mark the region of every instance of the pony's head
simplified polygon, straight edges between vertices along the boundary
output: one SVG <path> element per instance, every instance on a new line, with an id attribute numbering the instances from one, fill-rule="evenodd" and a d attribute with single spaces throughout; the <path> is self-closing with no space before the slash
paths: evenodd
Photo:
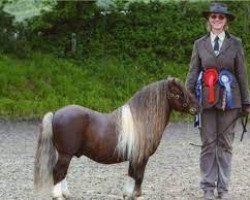
<path id="1" fill-rule="evenodd" d="M 181 81 L 176 78 L 168 78 L 168 86 L 167 97 L 170 105 L 172 109 L 173 109 L 180 112 L 185 112 L 190 114 L 193 115 L 197 114 L 198 110 L 199 110 L 199 106 L 198 102 L 194 96 L 186 89 Z"/>

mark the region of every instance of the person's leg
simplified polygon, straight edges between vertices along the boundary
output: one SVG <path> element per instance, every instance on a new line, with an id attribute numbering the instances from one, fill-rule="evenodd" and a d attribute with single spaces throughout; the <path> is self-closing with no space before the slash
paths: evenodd
<path id="1" fill-rule="evenodd" d="M 204 192 L 204 197 L 205 199 L 209 199 L 208 196 L 213 196 L 213 192 L 216 186 L 216 183 L 218 175 L 218 168 L 216 158 L 217 133 L 217 110 L 213 109 L 206 109 L 208 110 L 203 110 L 203 112 L 201 118 L 202 125 L 201 128 L 201 137 L 202 145 L 200 159 L 201 180 L 200 184 L 201 188 Z M 207 198 L 205 198 L 206 195 Z"/>
<path id="2" fill-rule="evenodd" d="M 226 193 L 228 192 L 228 185 L 230 177 L 231 168 L 232 154 L 232 147 L 235 133 L 234 132 L 236 122 L 235 118 L 236 119 L 239 114 L 239 110 L 237 109 L 232 109 L 234 110 L 230 110 L 223 112 L 219 112 L 218 115 L 218 129 L 219 133 L 218 138 L 217 155 L 218 171 L 218 175 L 217 188 L 219 196 L 221 196 Z"/>

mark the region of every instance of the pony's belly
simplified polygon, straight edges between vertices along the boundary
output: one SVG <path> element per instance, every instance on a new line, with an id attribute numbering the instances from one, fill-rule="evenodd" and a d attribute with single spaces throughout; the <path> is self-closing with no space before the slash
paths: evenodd
<path id="1" fill-rule="evenodd" d="M 113 153 L 111 154 L 105 151 L 102 153 L 96 153 L 84 152 L 83 155 L 87 156 L 87 157 L 96 162 L 104 164 L 113 164 L 122 162 L 126 161 L 126 160 L 120 157 L 119 157 L 117 153 Z"/>

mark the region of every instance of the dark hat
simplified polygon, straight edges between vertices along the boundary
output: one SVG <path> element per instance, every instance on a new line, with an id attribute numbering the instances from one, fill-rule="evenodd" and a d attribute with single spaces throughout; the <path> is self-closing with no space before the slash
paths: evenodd
<path id="1" fill-rule="evenodd" d="M 208 16 L 212 13 L 218 13 L 226 15 L 230 21 L 231 21 L 235 19 L 235 16 L 233 14 L 228 11 L 228 7 L 224 4 L 218 3 L 212 3 L 210 6 L 210 10 L 208 11 L 203 11 L 202 14 L 207 20 L 208 18 Z"/>

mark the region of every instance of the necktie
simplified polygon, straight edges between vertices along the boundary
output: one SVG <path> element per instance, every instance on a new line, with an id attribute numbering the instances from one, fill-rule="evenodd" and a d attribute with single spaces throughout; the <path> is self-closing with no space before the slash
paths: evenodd
<path id="1" fill-rule="evenodd" d="M 219 51 L 219 44 L 218 40 L 219 42 L 219 37 L 217 35 L 215 39 L 214 42 L 215 40 L 214 47 L 214 51 Z"/>

